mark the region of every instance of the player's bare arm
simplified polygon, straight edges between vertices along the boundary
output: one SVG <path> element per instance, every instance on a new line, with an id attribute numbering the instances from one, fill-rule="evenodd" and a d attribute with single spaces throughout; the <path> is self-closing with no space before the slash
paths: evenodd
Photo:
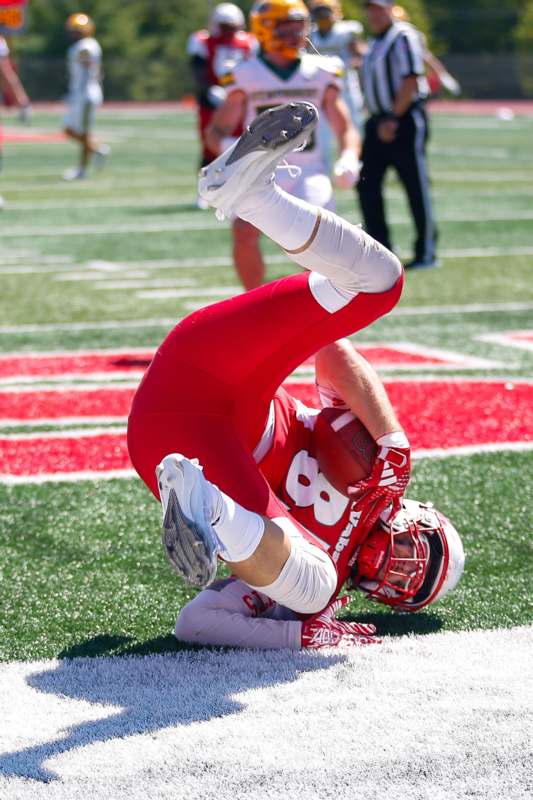
<path id="1" fill-rule="evenodd" d="M 243 91 L 237 90 L 230 93 L 223 104 L 217 109 L 209 126 L 206 132 L 206 141 L 209 148 L 215 153 L 221 153 L 227 146 L 224 140 L 230 137 L 243 118 L 246 110 L 246 96 Z"/>
<path id="2" fill-rule="evenodd" d="M 357 68 L 361 65 L 364 54 L 367 49 L 366 44 L 355 35 L 349 43 L 349 49 L 351 57 L 351 67 Z"/>
<path id="3" fill-rule="evenodd" d="M 8 58 L 0 58 L 0 86 L 3 88 L 8 88 L 12 93 L 15 98 L 18 105 L 21 108 L 29 105 L 29 99 L 21 83 Z"/>
<path id="4" fill-rule="evenodd" d="M 380 379 L 375 371 L 366 359 L 356 351 L 349 339 L 340 339 L 321 349 L 315 356 L 316 380 L 319 387 L 326 389 L 342 399 L 353 413 L 359 418 L 376 441 L 382 436 L 403 430 Z"/>
<path id="5" fill-rule="evenodd" d="M 324 98 L 322 109 L 331 127 L 337 138 L 340 152 L 350 150 L 359 155 L 361 148 L 360 136 L 351 121 L 348 109 L 337 86 L 330 86 L 326 91 Z"/>
<path id="6" fill-rule="evenodd" d="M 322 348 L 315 357 L 316 378 L 319 387 L 344 401 L 348 407 L 363 424 L 379 446 L 372 470 L 368 478 L 353 484 L 351 491 L 357 494 L 366 492 L 382 501 L 382 506 L 392 501 L 397 507 L 410 479 L 410 449 L 409 442 L 391 404 L 385 389 L 377 374 L 365 358 L 356 351 L 348 339 L 340 339 Z M 377 514 L 380 506 L 376 506 Z"/>
<path id="7" fill-rule="evenodd" d="M 361 140 L 358 132 L 351 120 L 348 109 L 337 86 L 329 86 L 325 92 L 322 109 L 338 141 L 340 156 L 334 166 L 334 179 L 337 187 L 346 189 L 351 188 L 357 183 L 359 177 L 360 165 Z"/>

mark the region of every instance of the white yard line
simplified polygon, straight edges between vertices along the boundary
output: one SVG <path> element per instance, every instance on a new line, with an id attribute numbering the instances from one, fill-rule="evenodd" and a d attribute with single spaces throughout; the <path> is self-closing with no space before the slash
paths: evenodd
<path id="1" fill-rule="evenodd" d="M 201 650 L 119 658 L 102 657 L 8 663 L 0 666 L 2 709 L 0 795 L 15 800 L 197 800 L 213 798 L 220 800 L 283 800 L 288 797 L 339 798 L 357 797 L 456 800 L 483 798 L 526 800 L 531 783 L 528 675 L 533 641 L 533 631 L 525 626 L 506 630 L 451 632 L 385 637 L 382 646 L 313 651 Z"/>
<path id="2" fill-rule="evenodd" d="M 113 277 L 118 273 L 125 272 L 130 276 L 142 276 L 146 270 L 189 269 L 209 269 L 215 267 L 233 267 L 233 259 L 228 256 L 209 257 L 205 258 L 136 260 L 120 262 L 102 261 L 88 261 L 71 265 L 72 258 L 68 257 L 44 257 L 35 255 L 36 264 L 11 264 L 2 266 L 0 261 L 0 275 L 54 274 L 57 281 L 74 282 L 102 280 L 106 274 Z M 439 254 L 441 259 L 478 259 L 500 257 L 515 257 L 533 255 L 533 246 L 525 245 L 510 247 L 454 248 L 443 249 Z M 268 254 L 265 259 L 267 264 L 277 264 L 290 263 L 288 257 L 283 254 Z"/>
<path id="3" fill-rule="evenodd" d="M 199 287 L 197 281 L 193 281 L 185 279 L 152 279 L 148 278 L 144 280 L 132 280 L 126 279 L 121 281 L 113 280 L 102 280 L 100 275 L 98 280 L 94 281 L 93 288 L 97 290 L 109 291 L 110 290 L 129 290 L 157 288 L 176 289 L 179 287 L 188 287 L 188 290 L 181 289 L 185 294 L 171 294 L 168 296 L 189 296 L 197 294 L 201 296 L 206 290 Z M 242 287 L 224 287 L 224 292 L 234 289 L 234 294 L 242 292 Z M 142 296 L 142 292 L 137 292 L 137 296 Z"/>
<path id="4" fill-rule="evenodd" d="M 107 434 L 121 435 L 126 433 L 126 427 L 119 426 L 113 427 L 104 427 L 71 429 L 67 431 L 55 431 L 16 433 L 5 435 L 0 435 L 0 440 L 5 439 L 12 441 L 21 441 L 37 439 L 54 439 L 77 438 L 92 438 Z"/>
<path id="5" fill-rule="evenodd" d="M 444 448 L 422 449 L 413 451 L 412 455 L 415 460 L 427 458 L 432 459 L 443 459 L 458 456 L 468 456 L 476 454 L 492 453 L 505 451 L 522 452 L 533 450 L 533 441 L 520 441 L 522 442 L 493 443 L 459 446 L 446 449 Z"/>
<path id="6" fill-rule="evenodd" d="M 0 484 L 9 486 L 20 485 L 27 485 L 63 482 L 74 483 L 84 481 L 94 481 L 120 479 L 130 479 L 138 477 L 137 473 L 132 469 L 125 469 L 123 470 L 111 470 L 106 472 L 86 471 L 67 473 L 57 473 L 53 475 L 44 474 L 32 476 L 22 476 L 6 475 L 0 474 Z"/>
<path id="7" fill-rule="evenodd" d="M 56 418 L 41 418 L 32 420 L 22 419 L 11 419 L 0 418 L 0 429 L 7 429 L 15 427 L 34 428 L 41 426 L 54 426 L 60 428 L 79 425 L 87 425 L 88 430 L 92 426 L 118 425 L 125 426 L 128 417 L 120 416 L 74 417 Z M 34 430 L 31 437 L 35 437 L 39 435 L 39 430 Z M 111 427 L 102 429 L 111 431 Z M 0 437 L 4 435 L 0 430 Z"/>
<path id="8" fill-rule="evenodd" d="M 65 331 L 109 330 L 126 329 L 153 328 L 167 328 L 173 326 L 179 322 L 181 317 L 129 320 L 118 320 L 94 322 L 31 323 L 23 323 L 16 325 L 0 325 L 0 335 Z M 513 303 L 473 304 L 437 306 L 408 306 L 396 308 L 393 313 L 400 316 L 437 315 L 482 313 L 503 312 L 527 312 L 533 310 L 533 302 L 525 303 L 511 302 Z"/>
<path id="9" fill-rule="evenodd" d="M 169 298 L 200 297 L 218 297 L 222 299 L 232 297 L 243 292 L 242 286 L 215 286 L 207 288 L 174 289 L 144 290 L 134 292 L 139 299 L 165 299 Z"/>
<path id="10" fill-rule="evenodd" d="M 533 339 L 528 340 L 526 339 L 512 338 L 513 332 L 503 332 L 499 333 L 483 334 L 476 337 L 478 340 L 506 347 L 521 349 L 529 351 L 533 351 Z M 528 332 L 533 336 L 533 329 Z M 515 332 L 518 333 L 523 333 L 526 331 Z"/>
<path id="11" fill-rule="evenodd" d="M 533 310 L 533 302 L 511 302 L 507 303 L 476 303 L 460 305 L 401 307 L 394 309 L 393 314 L 403 316 L 434 315 L 455 313 L 460 314 L 502 312 L 520 312 Z"/>
<path id="12" fill-rule="evenodd" d="M 7 238 L 53 238 L 70 236 L 135 234 L 142 235 L 149 233 L 178 232 L 212 230 L 226 230 L 228 226 L 227 222 L 221 223 L 211 217 L 199 217 L 195 211 L 195 215 L 181 221 L 138 222 L 60 226 L 32 227 L 28 225 L 22 227 L 10 228 L 1 233 L 0 237 Z M 474 222 L 525 221 L 533 220 L 533 210 L 502 211 L 493 213 L 466 213 L 458 216 L 454 214 L 440 214 L 439 219 L 444 222 L 460 224 L 469 224 Z M 411 225 L 412 221 L 405 216 L 392 217 L 391 223 L 398 225 Z"/>
<path id="13" fill-rule="evenodd" d="M 88 373 L 65 372 L 60 375 L 41 375 L 37 376 L 19 375 L 0 378 L 0 390 L 4 392 L 8 388 L 14 385 L 25 385 L 31 386 L 35 391 L 37 386 L 45 386 L 48 384 L 60 384 L 64 387 L 64 382 L 81 381 L 90 388 L 95 389 L 93 381 L 102 381 L 107 380 L 106 388 L 124 388 L 131 381 L 136 378 L 140 381 L 143 376 L 145 370 L 134 370 L 130 369 L 122 371 L 118 369 L 112 371 Z M 110 381 L 121 381 L 115 385 Z M 74 384 L 77 388 L 80 384 Z"/>
<path id="14" fill-rule="evenodd" d="M 181 194 L 178 200 L 176 193 L 163 196 L 158 193 L 156 200 L 151 193 L 145 197 L 134 198 L 130 197 L 111 199 L 96 199 L 79 202 L 66 200 L 62 201 L 37 203 L 13 201 L 8 201 L 3 211 L 3 216 L 13 211 L 39 211 L 69 209 L 74 210 L 113 208 L 164 208 L 172 205 L 176 209 L 189 207 L 195 203 L 196 194 L 185 195 Z"/>
<path id="15" fill-rule="evenodd" d="M 503 169 L 497 172 L 462 172 L 440 171 L 436 168 L 431 171 L 431 176 L 434 181 L 438 183 L 471 183 L 475 184 L 492 183 L 503 183 L 507 184 L 518 183 L 531 183 L 533 179 L 533 172 L 525 170 L 517 172 L 510 173 Z"/>

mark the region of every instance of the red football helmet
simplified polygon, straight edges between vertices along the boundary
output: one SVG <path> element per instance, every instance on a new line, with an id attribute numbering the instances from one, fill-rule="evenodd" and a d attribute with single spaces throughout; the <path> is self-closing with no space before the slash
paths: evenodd
<path id="1" fill-rule="evenodd" d="M 403 499 L 399 510 L 391 515 L 385 522 L 382 516 L 360 548 L 356 556 L 352 584 L 365 593 L 367 597 L 404 611 L 416 611 L 442 598 L 456 586 L 463 572 L 465 556 L 461 540 L 457 531 L 447 518 L 434 508 L 432 504 Z"/>

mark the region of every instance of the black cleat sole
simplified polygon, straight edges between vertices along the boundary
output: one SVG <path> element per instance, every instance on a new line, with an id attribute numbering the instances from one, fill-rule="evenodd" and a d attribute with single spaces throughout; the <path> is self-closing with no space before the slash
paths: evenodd
<path id="1" fill-rule="evenodd" d="M 251 152 L 258 150 L 270 151 L 274 152 L 282 146 L 292 143 L 292 149 L 297 148 L 314 128 L 318 121 L 318 110 L 310 103 L 301 102 L 277 106 L 262 113 L 251 123 L 241 137 L 237 145 L 226 162 L 228 166 Z"/>

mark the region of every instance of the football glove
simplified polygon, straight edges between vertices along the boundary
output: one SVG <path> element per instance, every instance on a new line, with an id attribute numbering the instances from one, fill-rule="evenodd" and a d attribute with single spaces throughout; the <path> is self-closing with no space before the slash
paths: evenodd
<path id="1" fill-rule="evenodd" d="M 405 448 L 380 446 L 371 473 L 369 477 L 349 487 L 349 495 L 356 497 L 361 494 L 368 493 L 368 499 L 379 497 L 385 499 L 395 507 L 399 507 L 400 501 L 410 480 L 411 469 L 410 446 Z"/>
<path id="2" fill-rule="evenodd" d="M 301 643 L 301 648 L 344 647 L 349 647 L 380 643 L 380 639 L 375 637 L 375 625 L 349 622 L 337 620 L 335 616 L 337 612 L 349 602 L 349 596 L 345 596 L 332 602 L 321 612 L 302 622 Z"/>
<path id="3" fill-rule="evenodd" d="M 440 79 L 443 86 L 452 96 L 457 97 L 461 94 L 462 90 L 460 85 L 455 78 L 454 78 L 448 73 L 439 75 Z"/>
<path id="4" fill-rule="evenodd" d="M 339 188 L 350 189 L 358 182 L 361 165 L 354 151 L 350 150 L 344 150 L 339 158 L 335 163 L 333 172 L 335 185 Z"/>
<path id="5" fill-rule="evenodd" d="M 221 86 L 217 85 L 211 85 L 207 90 L 207 96 L 208 100 L 214 108 L 217 108 L 224 103 L 227 93 L 225 89 Z"/>

